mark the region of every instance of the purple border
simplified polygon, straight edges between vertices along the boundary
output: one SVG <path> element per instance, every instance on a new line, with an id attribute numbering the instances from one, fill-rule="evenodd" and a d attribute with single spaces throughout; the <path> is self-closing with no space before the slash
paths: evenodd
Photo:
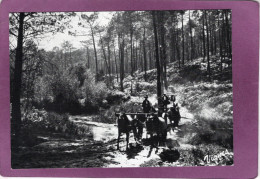
<path id="1" fill-rule="evenodd" d="M 257 2 L 249 1 L 189 1 L 167 0 L 73 0 L 3 0 L 0 7 L 0 92 L 0 174 L 4 176 L 13 176 L 26 177 L 30 176 L 39 177 L 140 177 L 159 178 L 163 177 L 188 178 L 254 178 L 257 176 L 258 158 L 258 98 L 259 34 L 259 6 Z M 234 96 L 233 100 L 234 104 L 234 141 L 235 165 L 224 167 L 172 167 L 150 168 L 99 168 L 65 169 L 11 169 L 10 140 L 10 107 L 9 56 L 9 43 L 8 12 L 35 11 L 39 12 L 48 11 L 99 11 L 122 10 L 165 10 L 167 9 L 232 9 L 232 24 L 233 32 L 232 36 L 233 50 L 233 87 Z"/>

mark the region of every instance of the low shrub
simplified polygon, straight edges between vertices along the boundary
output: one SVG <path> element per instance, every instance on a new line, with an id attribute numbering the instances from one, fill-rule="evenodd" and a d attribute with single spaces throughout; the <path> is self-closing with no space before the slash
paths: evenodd
<path id="1" fill-rule="evenodd" d="M 124 102 L 128 100 L 129 98 L 126 94 L 122 92 L 117 90 L 112 90 L 114 91 L 109 91 L 109 92 L 106 98 L 107 102 L 112 105 L 117 103 L 120 102 Z"/>
<path id="2" fill-rule="evenodd" d="M 156 91 L 157 89 L 155 84 L 146 82 L 139 82 L 138 85 L 138 92 L 145 91 L 145 93 L 151 94 L 156 93 Z"/>
<path id="3" fill-rule="evenodd" d="M 196 134 L 196 135 L 191 138 L 189 142 L 189 143 L 194 145 L 205 144 L 215 144 L 224 147 L 224 148 L 233 149 L 233 126 L 232 119 L 226 120 L 210 120 L 203 118 L 199 118 L 197 121 Z"/>
<path id="4" fill-rule="evenodd" d="M 180 158 L 181 159 L 177 160 L 185 166 L 194 166 L 196 165 L 195 160 L 196 162 L 196 159 L 192 152 L 190 151 L 192 150 L 180 150 Z"/>
<path id="5" fill-rule="evenodd" d="M 207 144 L 199 144 L 201 145 L 197 145 L 193 148 L 192 149 L 180 150 L 180 158 L 178 161 L 182 164 L 186 166 L 212 166 L 212 165 L 216 166 L 220 166 L 233 165 L 233 155 L 234 155 L 232 150 L 228 150 L 222 147 L 217 145 Z"/>
<path id="6" fill-rule="evenodd" d="M 96 82 L 95 76 L 89 69 L 85 70 L 79 64 L 78 66 L 72 67 L 67 71 L 57 73 L 51 76 L 47 75 L 39 78 L 35 86 L 35 94 L 33 102 L 33 105 L 38 108 L 43 108 L 49 111 L 55 111 L 53 112 L 63 113 L 67 112 L 73 114 L 89 113 L 93 113 L 97 112 L 102 108 L 108 108 L 110 105 L 118 103 L 120 101 L 126 101 L 127 97 L 122 93 L 118 91 L 112 91 L 107 87 L 106 83 L 100 81 Z"/>
<path id="7" fill-rule="evenodd" d="M 228 82 L 219 83 L 215 81 L 210 83 L 208 82 L 201 82 L 185 85 L 186 86 L 180 85 L 175 87 L 174 90 L 177 94 L 180 93 L 177 97 L 178 101 L 181 105 L 189 110 L 193 115 L 196 122 L 190 130 L 185 129 L 185 136 L 187 142 L 194 145 L 207 144 L 211 144 L 218 145 L 225 148 L 232 149 L 233 147 L 233 103 L 232 84 Z"/>
<path id="8" fill-rule="evenodd" d="M 90 129 L 86 126 L 80 126 L 69 120 L 69 118 L 67 114 L 65 114 L 61 115 L 54 112 L 48 112 L 41 110 L 36 109 L 32 109 L 31 111 L 27 113 L 27 115 L 22 116 L 21 137 L 21 145 L 24 146 L 33 146 L 44 141 L 43 139 L 38 138 L 38 136 L 43 136 L 47 135 L 51 137 L 51 136 L 59 134 L 59 136 L 69 138 L 82 138 L 89 134 L 88 133 Z"/>
<path id="9" fill-rule="evenodd" d="M 179 73 L 182 78 L 187 80 L 190 81 L 200 81 L 205 74 L 201 71 L 201 69 L 200 65 L 195 64 L 195 65 L 184 66 L 180 71 Z"/>
<path id="10" fill-rule="evenodd" d="M 197 148 L 192 150 L 193 155 L 201 161 L 203 161 L 204 165 L 212 165 L 212 164 L 220 166 L 222 165 L 226 166 L 227 165 L 232 165 L 233 163 L 233 154 L 232 150 L 228 150 L 220 146 L 216 145 L 211 145 L 213 144 L 208 145 L 200 144 L 202 145 L 198 145 Z"/>
<path id="11" fill-rule="evenodd" d="M 78 114 L 81 110 L 81 106 L 78 100 L 80 96 L 80 91 L 78 87 L 82 82 L 77 80 L 79 79 L 78 78 L 76 74 L 70 74 L 70 71 L 62 72 L 61 72 L 51 76 L 47 75 L 39 78 L 36 83 L 35 86 L 35 92 L 33 101 L 33 105 L 38 108 L 42 108 L 60 113 L 68 112 L 74 114 Z"/>
<path id="12" fill-rule="evenodd" d="M 140 167 L 158 167 L 162 166 L 163 162 L 159 159 L 152 159 L 148 161 L 147 161 L 140 165 Z"/>

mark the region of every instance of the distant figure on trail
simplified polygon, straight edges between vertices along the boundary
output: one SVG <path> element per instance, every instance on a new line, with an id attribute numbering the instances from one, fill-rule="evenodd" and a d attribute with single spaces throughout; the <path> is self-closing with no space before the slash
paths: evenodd
<path id="1" fill-rule="evenodd" d="M 175 104 L 174 105 L 174 106 L 170 108 L 169 112 L 168 112 L 170 120 L 174 122 L 173 127 L 177 127 L 179 126 L 179 122 L 181 118 L 179 110 L 179 107 L 177 103 Z"/>
<path id="2" fill-rule="evenodd" d="M 166 112 L 167 112 L 167 105 L 170 104 L 170 100 L 168 96 L 165 94 L 163 94 L 162 99 L 163 107 L 163 111 Z"/>
<path id="3" fill-rule="evenodd" d="M 162 97 L 158 97 L 158 116 L 161 117 L 163 112 L 164 107 L 163 106 L 163 98 Z"/>
<path id="4" fill-rule="evenodd" d="M 176 99 L 175 95 L 171 95 L 170 101 L 174 102 L 173 103 L 173 106 L 171 106 L 175 108 L 177 104 L 176 102 L 175 104 Z"/>
<path id="5" fill-rule="evenodd" d="M 151 104 L 149 100 L 148 99 L 148 94 L 147 96 L 146 94 L 145 99 L 142 104 L 144 114 L 145 113 L 149 113 L 151 108 Z"/>

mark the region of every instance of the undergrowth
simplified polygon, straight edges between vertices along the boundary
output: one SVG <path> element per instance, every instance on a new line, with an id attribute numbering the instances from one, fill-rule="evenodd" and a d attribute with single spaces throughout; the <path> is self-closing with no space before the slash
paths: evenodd
<path id="1" fill-rule="evenodd" d="M 38 138 L 38 136 L 48 136 L 52 137 L 56 135 L 57 136 L 64 138 L 74 138 L 79 139 L 83 138 L 87 135 L 89 134 L 89 130 L 91 130 L 86 126 L 80 126 L 69 120 L 69 116 L 66 114 L 58 114 L 54 112 L 51 112 L 41 111 L 37 109 L 32 109 L 32 111 L 22 118 L 22 124 L 20 140 L 22 146 L 33 146 L 39 143 L 43 142 L 43 139 Z"/>
<path id="2" fill-rule="evenodd" d="M 215 82 L 211 83 L 205 82 L 198 82 L 200 83 L 195 83 L 185 86 L 178 86 L 175 90 L 178 95 L 177 97 L 181 107 L 186 107 L 194 117 L 194 120 L 196 120 L 191 131 L 186 131 L 186 135 L 189 139 L 188 143 L 195 145 L 204 144 L 213 144 L 221 146 L 229 149 L 233 149 L 233 103 L 232 84 L 228 83 L 221 83 Z M 189 133 L 196 133 L 190 137 Z"/>

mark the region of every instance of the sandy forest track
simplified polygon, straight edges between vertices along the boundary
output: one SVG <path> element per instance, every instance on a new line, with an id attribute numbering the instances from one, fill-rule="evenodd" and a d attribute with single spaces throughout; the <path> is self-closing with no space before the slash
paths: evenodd
<path id="1" fill-rule="evenodd" d="M 58 134 L 46 134 L 38 135 L 38 138 L 42 140 L 41 143 L 28 149 L 24 148 L 19 154 L 19 160 L 15 161 L 14 165 L 18 168 L 71 168 L 80 167 L 78 168 L 87 167 L 125 167 L 160 166 L 181 166 L 186 165 L 178 160 L 172 163 L 162 162 L 159 155 L 164 151 L 169 149 L 165 146 L 160 146 L 158 150 L 150 145 L 149 140 L 146 135 L 146 131 L 144 128 L 142 143 L 138 144 L 134 141 L 133 134 L 131 132 L 129 142 L 130 146 L 130 150 L 126 151 L 125 133 L 121 137 L 120 146 L 120 150 L 116 149 L 118 133 L 117 124 L 110 124 L 91 121 L 97 116 L 70 116 L 69 120 L 77 125 L 86 127 L 88 132 L 85 138 L 80 140 L 63 138 Z M 188 119 L 181 119 L 180 123 L 180 127 L 168 132 L 167 139 L 170 139 L 176 146 L 177 151 L 181 150 L 192 149 L 194 146 L 187 144 L 184 133 L 182 132 L 187 126 L 194 125 L 196 122 L 192 114 L 190 114 L 186 108 L 180 107 L 180 114 Z M 137 97 L 130 100 L 139 103 L 142 98 Z M 155 103 L 155 94 L 150 99 L 151 103 Z"/>
<path id="2" fill-rule="evenodd" d="M 150 163 L 157 166 L 163 165 L 166 166 L 180 166 L 185 165 L 177 161 L 172 163 L 162 162 L 159 155 L 167 147 L 160 147 L 157 151 L 148 144 L 146 138 L 146 132 L 144 129 L 143 138 L 143 144 L 133 147 L 128 151 L 124 150 L 126 149 L 125 135 L 122 135 L 120 143 L 120 151 L 116 150 L 117 138 L 117 126 L 114 124 L 109 124 L 91 121 L 94 116 L 70 116 L 70 120 L 78 125 L 84 125 L 89 127 L 90 133 L 82 140 L 62 138 L 59 134 L 43 135 L 38 136 L 43 142 L 28 149 L 24 148 L 17 154 L 19 159 L 15 161 L 14 166 L 18 168 L 74 168 L 97 167 L 136 167 L 145 166 Z M 193 146 L 186 143 L 181 132 L 181 130 L 188 125 L 192 125 L 193 121 L 189 119 L 184 119 L 180 121 L 180 128 L 175 130 L 168 134 L 167 138 L 173 140 L 180 145 L 176 150 L 192 148 Z M 133 134 L 131 132 L 130 139 L 130 145 L 135 145 L 136 143 L 133 138 Z"/>
<path id="3" fill-rule="evenodd" d="M 93 134 L 93 140 L 97 142 L 101 142 L 103 146 L 108 149 L 106 160 L 111 162 L 104 164 L 104 167 L 138 167 L 150 161 L 156 160 L 160 161 L 159 154 L 164 151 L 167 147 L 162 146 L 157 150 L 146 144 L 146 130 L 144 130 L 143 137 L 143 142 L 141 146 L 137 145 L 133 138 L 133 134 L 130 135 L 130 145 L 134 146 L 128 151 L 125 150 L 126 146 L 125 135 L 122 135 L 120 145 L 120 151 L 116 150 L 117 129 L 116 125 L 112 124 L 107 124 L 96 122 L 91 122 L 91 117 L 77 116 L 71 116 L 70 120 L 80 125 L 84 125 L 91 126 L 92 136 Z M 180 122 L 180 127 L 172 131 L 168 132 L 167 139 L 172 139 L 176 143 L 181 145 L 175 148 L 189 149 L 194 147 L 189 144 L 185 143 L 186 139 L 183 139 L 183 135 L 181 132 L 182 128 L 185 128 L 186 125 L 191 125 L 195 122 L 192 115 L 183 107 L 180 112 L 185 115 L 188 119 L 182 119 Z M 171 164 L 175 166 L 181 166 L 182 164 L 177 161 Z"/>

